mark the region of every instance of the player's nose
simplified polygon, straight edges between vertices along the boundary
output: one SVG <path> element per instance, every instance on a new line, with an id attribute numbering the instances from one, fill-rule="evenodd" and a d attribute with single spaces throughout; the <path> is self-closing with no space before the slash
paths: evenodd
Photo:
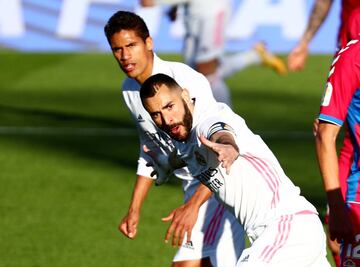
<path id="1" fill-rule="evenodd" d="M 164 124 L 168 126 L 172 124 L 173 122 L 173 120 L 171 116 L 167 115 L 163 115 L 162 117 L 163 121 Z"/>
<path id="2" fill-rule="evenodd" d="M 125 50 L 124 48 L 121 54 L 121 59 L 123 60 L 127 60 L 131 58 L 131 54 L 128 50 L 128 49 L 125 48 Z"/>

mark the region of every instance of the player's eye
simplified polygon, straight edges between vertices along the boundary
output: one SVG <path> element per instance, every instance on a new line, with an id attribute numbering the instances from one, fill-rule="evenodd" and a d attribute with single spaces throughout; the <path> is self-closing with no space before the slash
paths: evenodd
<path id="1" fill-rule="evenodd" d="M 159 114 L 157 113 L 152 113 L 151 116 L 153 120 L 154 118 L 154 120 L 158 118 L 159 116 Z"/>

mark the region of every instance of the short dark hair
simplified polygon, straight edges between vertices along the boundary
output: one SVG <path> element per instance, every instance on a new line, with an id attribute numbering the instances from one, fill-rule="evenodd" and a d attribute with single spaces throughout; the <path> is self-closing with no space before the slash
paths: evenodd
<path id="1" fill-rule="evenodd" d="M 181 89 L 180 85 L 171 77 L 167 75 L 159 73 L 151 76 L 147 79 L 145 81 L 142 85 L 140 91 L 140 96 L 142 101 L 146 98 L 152 97 L 156 94 L 158 90 L 157 90 L 161 85 L 165 85 L 170 89 Z"/>
<path id="2" fill-rule="evenodd" d="M 127 11 L 119 11 L 111 16 L 104 28 L 105 36 L 110 44 L 110 39 L 114 34 L 123 30 L 133 30 L 144 42 L 150 36 L 149 31 L 143 19 L 135 13 Z"/>

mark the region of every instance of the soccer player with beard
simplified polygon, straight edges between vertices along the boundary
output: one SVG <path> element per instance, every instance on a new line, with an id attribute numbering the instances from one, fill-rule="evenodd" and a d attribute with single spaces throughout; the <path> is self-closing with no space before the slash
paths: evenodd
<path id="1" fill-rule="evenodd" d="M 210 106 L 205 103 L 194 102 L 189 95 L 188 90 L 181 88 L 174 79 L 164 74 L 155 74 L 146 80 L 142 85 L 140 92 L 142 103 L 156 125 L 170 135 L 177 150 L 177 154 L 186 164 L 191 174 L 209 188 L 220 202 L 222 202 L 244 228 L 251 242 L 251 246 L 243 251 L 236 265 L 238 267 L 286 267 L 291 266 L 306 267 L 330 267 L 326 255 L 326 240 L 324 231 L 316 210 L 313 205 L 300 195 L 300 189 L 293 184 L 283 171 L 275 156 L 258 135 L 253 134 L 241 117 L 236 114 L 224 103 L 215 103 Z M 144 147 L 144 151 L 151 156 L 151 149 Z"/>
<path id="2" fill-rule="evenodd" d="M 161 166 L 157 165 L 156 185 L 163 183 L 167 177 L 178 165 L 169 167 L 165 164 L 174 149 L 172 142 L 168 135 L 157 128 L 142 105 L 139 94 L 141 84 L 150 76 L 157 73 L 165 73 L 171 76 L 180 84 L 188 88 L 192 99 L 204 105 L 216 104 L 208 81 L 204 76 L 182 63 L 165 61 L 156 56 L 153 51 L 153 43 L 147 27 L 142 18 L 132 12 L 119 11 L 110 18 L 104 30 L 115 59 L 127 77 L 122 86 L 122 94 L 126 104 L 137 126 L 141 146 L 145 145 L 152 149 L 163 162 Z M 166 240 L 172 239 L 172 244 L 179 247 L 172 264 L 173 267 L 206 267 L 215 266 L 223 267 L 234 266 L 244 247 L 244 232 L 241 226 L 233 223 L 236 219 L 233 215 L 226 211 L 222 205 L 212 197 L 210 192 L 189 174 L 188 170 L 184 168 L 174 171 L 175 176 L 179 177 L 183 182 L 185 204 L 173 211 L 164 221 L 172 221 L 168 229 Z M 153 175 L 156 170 L 152 167 L 153 161 L 141 148 L 138 162 L 136 182 L 128 211 L 119 225 L 119 230 L 126 236 L 131 239 L 135 238 L 140 217 L 141 208 L 148 192 L 154 181 Z M 179 237 L 187 234 L 187 240 Z"/>

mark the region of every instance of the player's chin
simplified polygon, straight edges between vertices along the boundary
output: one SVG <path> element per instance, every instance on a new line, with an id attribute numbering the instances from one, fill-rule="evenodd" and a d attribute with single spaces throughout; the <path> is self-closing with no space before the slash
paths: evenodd
<path id="1" fill-rule="evenodd" d="M 187 134 L 183 134 L 179 133 L 177 134 L 170 134 L 170 136 L 174 139 L 178 141 L 181 141 L 182 142 L 187 140 L 188 135 Z"/>

